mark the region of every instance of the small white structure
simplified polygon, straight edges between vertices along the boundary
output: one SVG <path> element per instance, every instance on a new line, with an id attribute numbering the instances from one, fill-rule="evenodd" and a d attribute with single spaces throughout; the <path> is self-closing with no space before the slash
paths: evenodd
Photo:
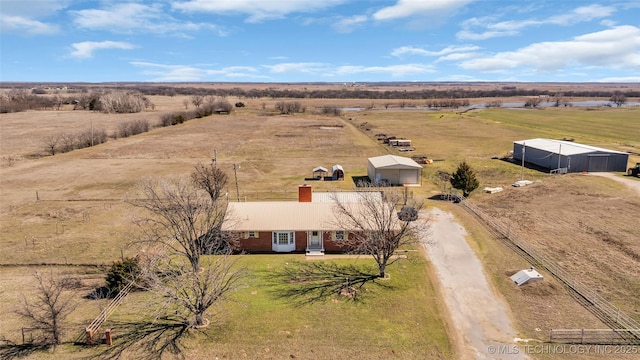
<path id="1" fill-rule="evenodd" d="M 368 169 L 367 174 L 371 182 L 375 184 L 380 184 L 385 183 L 391 185 L 421 185 L 422 166 L 410 158 L 391 155 L 385 155 L 383 156 L 373 157 L 368 159 Z"/>
<path id="2" fill-rule="evenodd" d="M 533 266 L 529 269 L 521 270 L 515 274 L 510 277 L 513 282 L 518 286 L 520 286 L 532 281 L 541 280 L 543 279 L 543 276 L 536 271 Z"/>
<path id="3" fill-rule="evenodd" d="M 503 191 L 504 189 L 501 187 L 485 187 L 484 190 L 484 192 L 491 194 L 492 194 Z"/>

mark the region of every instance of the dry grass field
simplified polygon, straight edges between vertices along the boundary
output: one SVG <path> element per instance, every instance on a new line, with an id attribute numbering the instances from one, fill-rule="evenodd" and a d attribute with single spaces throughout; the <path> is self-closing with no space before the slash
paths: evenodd
<path id="1" fill-rule="evenodd" d="M 303 99 L 307 113 L 283 116 L 264 111 L 281 99 L 242 99 L 248 106 L 226 115 L 208 117 L 87 148 L 53 156 L 45 156 L 44 140 L 54 133 L 84 131 L 92 126 L 114 132 L 122 122 L 144 118 L 155 124 L 163 113 L 184 109 L 181 96 L 169 97 L 153 96 L 154 110 L 136 114 L 112 115 L 67 109 L 56 111 L 34 111 L 0 115 L 0 224 L 1 264 L 109 264 L 123 255 L 130 256 L 140 250 L 129 245 L 130 208 L 123 201 L 136 181 L 147 176 L 187 175 L 198 162 L 210 162 L 215 150 L 218 164 L 232 176 L 229 197 L 270 196 L 265 191 L 295 191 L 315 166 L 343 165 L 347 176 L 345 182 L 313 182 L 315 190 L 352 189 L 351 176 L 366 175 L 366 158 L 388 153 L 403 155 L 374 140 L 377 132 L 412 139 L 416 151 L 410 155 L 424 155 L 437 161 L 425 167 L 422 187 L 412 189 L 417 196 L 432 197 L 442 188 L 436 177 L 437 170 L 452 172 L 460 161 L 467 160 L 477 172 L 482 187 L 503 185 L 505 192 L 492 195 L 475 192 L 469 200 L 510 225 L 518 234 L 636 319 L 640 321 L 640 240 L 636 225 L 640 214 L 640 197 L 623 186 L 600 177 L 577 175 L 555 177 L 525 168 L 526 177 L 537 182 L 526 188 L 510 188 L 510 184 L 520 178 L 521 167 L 492 157 L 504 157 L 512 147 L 512 141 L 535 137 L 571 138 L 594 145 L 638 153 L 640 148 L 640 109 L 614 109 L 476 110 L 464 113 L 454 111 L 382 110 L 384 101 L 375 103 L 376 110 L 346 112 L 340 117 L 316 115 L 314 109 L 325 105 L 343 107 L 369 107 L 371 100 Z M 605 326 L 572 299 L 560 284 L 548 275 L 544 282 L 517 289 L 508 280 L 508 275 L 529 265 L 491 237 L 479 222 L 455 205 L 431 200 L 427 204 L 451 210 L 471 233 L 469 240 L 486 267 L 487 273 L 510 306 L 516 327 L 523 338 L 546 340 L 551 328 L 597 328 Z M 0 268 L 0 313 L 4 316 L 0 337 L 18 327 L 13 311 L 30 274 L 26 267 L 5 266 Z M 96 268 L 59 267 L 59 271 L 82 276 L 82 284 L 88 289 L 102 277 Z M 94 315 L 102 304 L 90 303 L 82 312 Z M 235 164 L 240 195 L 236 193 L 233 169 Z M 629 162 L 640 161 L 636 154 Z"/>

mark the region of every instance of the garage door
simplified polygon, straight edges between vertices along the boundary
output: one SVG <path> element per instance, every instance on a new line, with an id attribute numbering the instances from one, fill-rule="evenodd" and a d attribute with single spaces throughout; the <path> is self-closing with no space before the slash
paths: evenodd
<path id="1" fill-rule="evenodd" d="M 601 172 L 608 171 L 607 165 L 608 163 L 608 155 L 598 155 L 596 156 L 589 156 L 589 161 L 588 172 Z"/>

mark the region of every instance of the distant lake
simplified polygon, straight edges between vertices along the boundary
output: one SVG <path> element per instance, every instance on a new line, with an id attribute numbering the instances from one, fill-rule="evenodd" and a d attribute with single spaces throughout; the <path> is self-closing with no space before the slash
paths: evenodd
<path id="1" fill-rule="evenodd" d="M 460 110 L 481 109 L 486 108 L 485 104 L 473 104 L 475 105 L 463 106 L 456 108 L 445 108 L 421 106 L 407 106 L 401 109 L 406 110 Z M 587 100 L 581 101 L 570 102 L 570 106 L 566 107 L 616 107 L 616 105 L 607 100 Z M 532 109 L 524 107 L 524 102 L 505 102 L 499 107 L 504 108 L 515 108 Z M 537 105 L 538 108 L 547 108 L 554 107 L 555 102 L 551 101 L 544 101 Z M 370 109 L 362 107 L 348 107 L 340 109 L 343 111 L 360 111 Z M 620 107 L 636 107 L 640 106 L 640 102 L 627 102 Z M 394 109 L 398 109 L 398 107 L 389 107 Z M 383 108 L 370 108 L 379 110 Z"/>

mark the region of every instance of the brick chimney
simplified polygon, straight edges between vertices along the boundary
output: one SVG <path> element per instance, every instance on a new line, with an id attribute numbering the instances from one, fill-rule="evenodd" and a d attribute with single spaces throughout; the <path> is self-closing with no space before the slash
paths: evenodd
<path id="1" fill-rule="evenodd" d="M 312 187 L 308 185 L 304 184 L 299 186 L 299 192 L 298 190 L 299 196 L 299 202 L 312 202 Z"/>

